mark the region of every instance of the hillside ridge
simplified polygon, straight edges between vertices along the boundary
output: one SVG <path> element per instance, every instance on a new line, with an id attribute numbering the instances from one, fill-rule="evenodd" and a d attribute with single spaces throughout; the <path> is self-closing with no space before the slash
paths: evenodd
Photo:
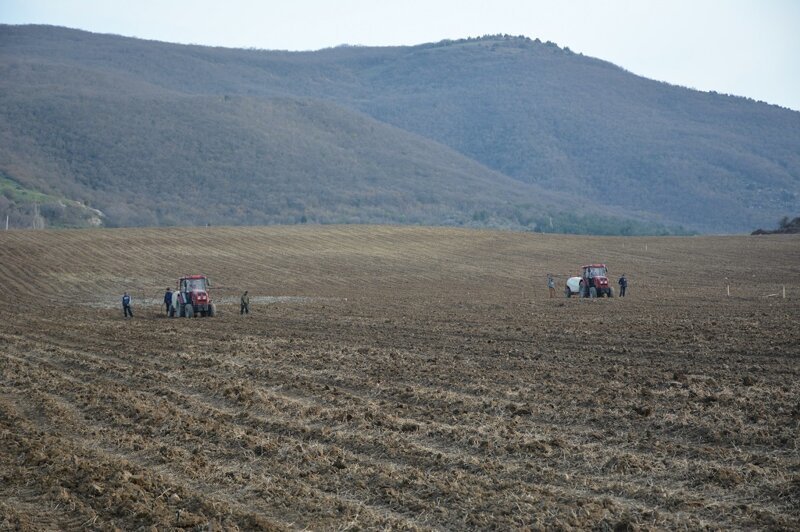
<path id="1" fill-rule="evenodd" d="M 664 232 L 668 227 L 711 232 L 739 232 L 761 226 L 792 211 L 800 197 L 800 113 L 738 97 L 696 91 L 638 77 L 613 64 L 525 36 L 491 36 L 396 47 L 341 46 L 312 52 L 249 50 L 174 44 L 42 26 L 0 26 L 3 111 L 0 134 L 11 141 L 0 153 L 0 170 L 16 181 L 44 192 L 70 189 L 69 197 L 108 212 L 111 225 L 156 225 L 221 223 L 376 222 L 493 226 L 543 231 L 555 217 L 558 231 L 603 232 Z M 156 182 L 176 191 L 188 173 L 223 187 L 230 197 L 239 195 L 251 203 L 246 215 L 232 216 L 240 199 L 230 199 L 211 220 L 149 206 L 164 190 L 148 188 Z M 284 112 L 285 132 L 293 141 L 271 137 L 260 112 L 227 115 L 225 109 L 244 104 L 253 110 L 301 101 L 326 110 L 300 120 Z M 394 195 L 394 205 L 378 204 L 371 210 L 341 202 L 343 189 L 350 195 L 375 198 L 409 180 L 416 189 L 428 185 L 426 204 L 442 209 L 422 208 Z M 370 148 L 339 170 L 318 153 L 343 154 L 337 133 L 365 126 L 363 116 L 373 119 Z M 124 124 L 135 145 L 164 135 L 157 124 L 179 123 L 184 142 L 151 147 L 156 165 L 142 165 L 142 152 L 131 149 L 109 123 Z M 309 186 L 322 176 L 327 180 L 320 195 L 331 200 L 306 212 L 287 206 L 305 201 Z M 115 141 L 109 146 L 95 137 L 91 146 L 73 145 L 64 153 L 65 139 L 85 139 L 93 129 Z M 471 202 L 451 196 L 466 176 L 484 188 L 471 190 Z M 253 148 L 228 155 L 222 131 Z M 246 188 L 250 178 L 283 194 L 278 199 Z M 80 123 L 66 117 L 64 112 L 98 114 Z M 286 205 L 267 215 L 260 202 Z M 209 169 L 204 150 L 211 146 L 217 157 Z M 285 188 L 287 171 L 303 186 Z M 113 188 L 131 181 L 138 194 Z M 257 154 L 263 150 L 274 154 L 268 164 Z M 150 175 L 144 183 L 136 183 L 143 171 Z M 132 199 L 140 213 L 129 213 Z M 400 144 L 401 131 L 412 135 Z M 350 179 L 355 173 L 371 179 Z"/>

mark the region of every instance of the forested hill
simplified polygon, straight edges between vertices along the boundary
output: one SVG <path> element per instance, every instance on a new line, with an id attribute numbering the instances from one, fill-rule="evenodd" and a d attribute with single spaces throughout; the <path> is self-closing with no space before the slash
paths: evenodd
<path id="1" fill-rule="evenodd" d="M 330 222 L 377 222 L 482 225 L 540 230 L 631 233 L 660 231 L 677 226 L 699 231 L 738 232 L 769 224 L 795 209 L 800 201 L 800 113 L 741 98 L 701 92 L 644 79 L 608 63 L 528 38 L 498 36 L 405 47 L 342 47 L 314 52 L 243 50 L 169 44 L 42 26 L 0 26 L 0 185 L 11 182 L 17 189 L 77 200 L 102 210 L 109 225 Z M 13 191 L 0 198 L 0 208 L 18 198 Z"/>

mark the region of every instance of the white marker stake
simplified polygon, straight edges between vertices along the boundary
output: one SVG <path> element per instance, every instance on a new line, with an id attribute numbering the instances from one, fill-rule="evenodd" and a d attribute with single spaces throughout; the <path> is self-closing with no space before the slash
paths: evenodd
<path id="1" fill-rule="evenodd" d="M 784 300 L 786 298 L 786 294 L 785 285 L 783 285 L 782 288 L 782 296 Z"/>
<path id="2" fill-rule="evenodd" d="M 730 285 L 727 285 L 726 288 L 727 296 L 730 297 Z"/>

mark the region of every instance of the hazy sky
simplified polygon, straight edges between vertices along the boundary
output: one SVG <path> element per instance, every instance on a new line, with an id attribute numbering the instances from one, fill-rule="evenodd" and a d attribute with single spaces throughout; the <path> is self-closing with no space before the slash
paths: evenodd
<path id="1" fill-rule="evenodd" d="M 311 50 L 343 44 L 382 45 L 412 44 L 500 33 L 550 40 L 576 51 L 613 62 L 637 74 L 683 86 L 744 96 L 800 110 L 800 0 L 401 0 L 274 0 L 256 1 L 234 0 L 0 0 L 0 22 L 9 24 L 42 23 L 171 42 L 268 49 Z"/>

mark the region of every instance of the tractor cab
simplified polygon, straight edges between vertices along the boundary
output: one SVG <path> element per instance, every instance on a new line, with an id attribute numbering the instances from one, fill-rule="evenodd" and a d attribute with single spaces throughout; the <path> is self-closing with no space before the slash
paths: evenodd
<path id="1" fill-rule="evenodd" d="M 610 285 L 608 279 L 608 270 L 605 264 L 590 264 L 582 267 L 581 289 L 583 297 L 601 297 L 604 295 L 607 297 L 613 297 L 613 289 Z"/>
<path id="2" fill-rule="evenodd" d="M 190 276 L 179 279 L 179 290 L 181 293 L 202 292 L 207 292 L 208 280 L 206 277 L 200 276 Z"/>

